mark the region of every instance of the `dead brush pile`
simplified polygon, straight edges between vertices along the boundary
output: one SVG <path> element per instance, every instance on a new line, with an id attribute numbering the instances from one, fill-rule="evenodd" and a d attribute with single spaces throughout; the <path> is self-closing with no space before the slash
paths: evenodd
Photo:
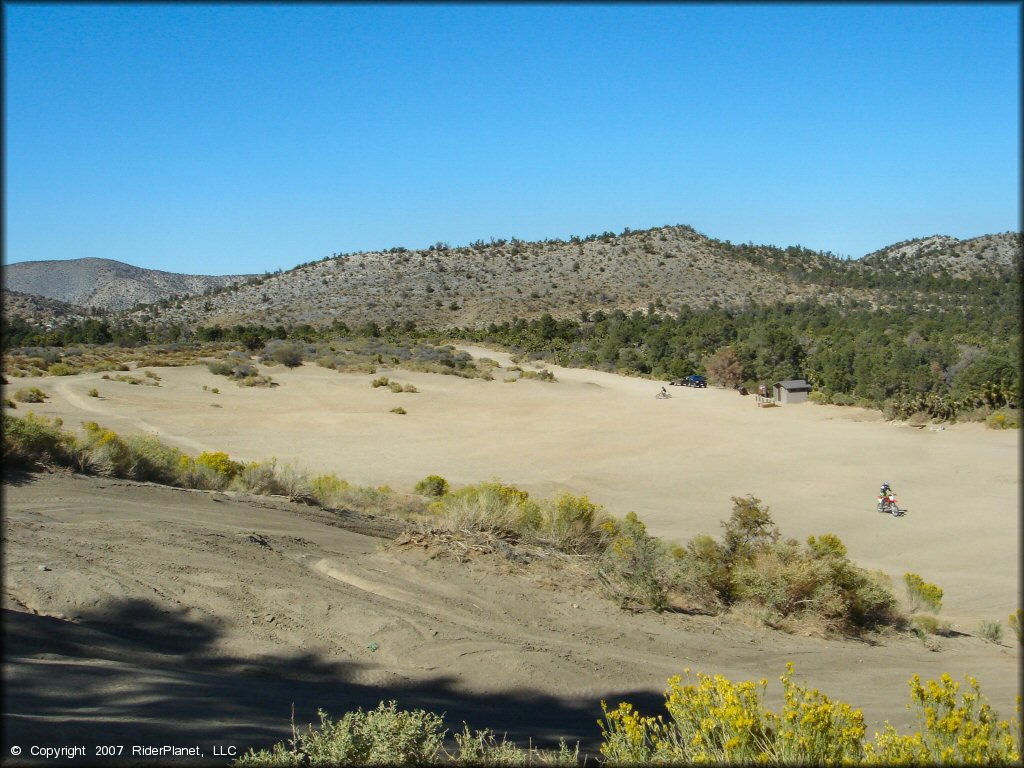
<path id="1" fill-rule="evenodd" d="M 564 564 L 574 564 L 593 559 L 583 555 L 572 555 L 549 547 L 522 541 L 516 534 L 508 531 L 483 530 L 475 528 L 452 529 L 421 525 L 404 531 L 393 541 L 394 545 L 401 547 L 419 547 L 434 556 L 449 557 L 460 563 L 465 563 L 482 555 L 495 555 L 517 565 L 528 565 L 536 561 L 545 561 Z"/>

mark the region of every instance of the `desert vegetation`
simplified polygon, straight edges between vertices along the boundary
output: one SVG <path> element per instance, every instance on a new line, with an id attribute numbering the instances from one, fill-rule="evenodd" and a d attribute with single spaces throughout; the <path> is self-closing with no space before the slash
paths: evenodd
<path id="1" fill-rule="evenodd" d="M 249 387 L 253 386 L 266 387 L 277 386 L 270 376 L 260 374 L 256 366 L 252 364 L 249 357 L 240 351 L 232 350 L 222 359 L 207 362 L 207 367 L 210 372 L 216 375 L 223 375 L 235 381 L 240 387 Z"/>
<path id="2" fill-rule="evenodd" d="M 29 403 L 43 403 L 48 397 L 44 391 L 37 387 L 20 388 L 14 392 L 13 399 L 18 402 Z"/>
<path id="3" fill-rule="evenodd" d="M 171 367 L 194 364 L 219 349 L 219 345 L 209 344 L 202 345 L 162 344 L 123 346 L 82 343 L 41 347 L 15 347 L 11 345 L 11 339 L 4 336 L 3 370 L 5 375 L 14 377 L 35 376 L 66 376 L 79 374 L 112 371 L 128 372 L 133 364 L 136 368 L 157 367 Z"/>
<path id="4" fill-rule="evenodd" d="M 671 678 L 664 696 L 668 719 L 640 714 L 626 701 L 611 711 L 604 705 L 602 756 L 611 764 L 687 764 L 700 763 L 797 765 L 816 764 L 1001 764 L 1019 761 L 1021 744 L 1019 719 L 1004 720 L 988 705 L 975 679 L 968 678 L 970 691 L 959 695 L 959 684 L 947 675 L 923 683 L 916 675 L 909 682 L 911 703 L 920 728 L 912 734 L 901 734 L 889 724 L 869 742 L 861 711 L 793 682 L 794 668 L 790 663 L 781 677 L 785 702 L 778 713 L 766 708 L 761 701 L 767 681 L 735 683 L 721 676 L 698 675 Z"/>
<path id="5" fill-rule="evenodd" d="M 918 413 L 935 420 L 992 420 L 991 426 L 1010 427 L 1017 423 L 1021 386 L 1019 374 L 1020 332 L 1011 321 L 1019 307 L 1019 297 L 1012 283 L 964 286 L 972 311 L 964 312 L 958 301 L 922 308 L 907 300 L 883 309 L 862 301 L 837 306 L 814 301 L 748 306 L 740 309 L 710 308 L 700 310 L 685 308 L 673 315 L 651 306 L 645 311 L 582 312 L 577 320 L 544 315 L 532 321 L 520 320 L 473 329 L 455 329 L 452 333 L 468 340 L 501 344 L 525 359 L 546 359 L 563 366 L 588 367 L 612 372 L 672 379 L 699 372 L 721 386 L 755 389 L 758 384 L 803 376 L 813 385 L 815 402 L 878 408 L 890 419 L 907 419 Z"/>
<path id="6" fill-rule="evenodd" d="M 429 476 L 417 486 L 417 494 L 404 495 L 387 488 L 355 488 L 333 475 L 314 476 L 290 465 L 280 466 L 275 461 L 239 463 L 223 452 L 205 452 L 193 457 L 148 435 L 122 436 L 91 421 L 78 436 L 64 430 L 62 422 L 28 413 L 24 416 L 4 415 L 4 464 L 32 468 L 55 464 L 86 472 L 190 488 L 274 494 L 323 506 L 404 518 L 429 536 L 441 533 L 474 536 L 481 534 L 502 540 L 506 554 L 520 543 L 573 557 L 590 569 L 604 594 L 627 610 L 676 610 L 715 614 L 729 613 L 786 631 L 852 634 L 906 625 L 906 617 L 884 576 L 867 572 L 850 562 L 842 542 L 832 533 L 810 538 L 802 545 L 794 539 L 782 539 L 767 507 L 754 497 L 736 498 L 720 542 L 701 534 L 680 546 L 652 536 L 634 512 L 618 520 L 587 498 L 563 493 L 551 499 L 535 500 L 526 492 L 493 479 L 453 491 L 442 476 Z M 930 599 L 932 585 L 915 581 L 911 599 Z"/>
<path id="7" fill-rule="evenodd" d="M 241 349 L 258 354 L 263 364 L 293 366 L 306 362 L 341 371 L 375 373 L 380 368 L 392 367 L 492 379 L 493 361 L 473 362 L 469 356 L 442 341 L 446 337 L 499 344 L 526 360 L 546 359 L 564 366 L 582 366 L 627 374 L 669 379 L 701 372 L 721 386 L 756 385 L 803 376 L 814 386 L 814 402 L 878 408 L 890 419 L 975 420 L 1000 429 L 1019 425 L 1020 379 L 1020 331 L 1015 322 L 1021 300 L 1011 280 L 979 276 L 940 290 L 923 303 L 918 295 L 894 293 L 888 303 L 858 298 L 838 303 L 811 298 L 798 302 L 748 303 L 735 307 L 649 304 L 645 310 L 580 310 L 576 319 L 544 313 L 532 320 L 520 318 L 473 327 L 423 330 L 410 320 L 383 324 L 370 320 L 353 328 L 340 320 L 317 328 L 309 324 L 176 327 L 173 344 L 155 345 L 164 331 L 126 324 L 115 338 L 122 344 L 149 343 L 153 351 L 137 364 L 170 364 L 214 347 Z M 130 354 L 76 348 L 93 335 L 69 326 L 62 331 L 38 332 L 19 328 L 5 335 L 5 371 L 13 375 L 64 375 L 124 366 Z M 551 379 L 549 373 L 520 371 L 520 377 Z"/>
<path id="8" fill-rule="evenodd" d="M 578 765 L 579 749 L 570 750 L 564 742 L 557 751 L 520 747 L 504 738 L 500 740 L 488 729 L 472 731 L 465 723 L 462 731 L 454 734 L 455 750 L 451 753 L 444 748 L 444 739 L 447 732 L 443 716 L 421 710 L 402 710 L 392 701 L 380 703 L 376 709 L 365 711 L 361 709 L 345 713 L 337 722 L 321 709 L 319 729 L 310 725 L 303 731 L 296 731 L 288 746 L 278 742 L 269 750 L 250 750 L 232 764 L 238 768 L 259 768 L 263 766 L 410 765 L 448 764 L 461 765 Z"/>
<path id="9" fill-rule="evenodd" d="M 666 715 L 643 715 L 630 702 L 620 702 L 613 710 L 601 701 L 601 765 L 690 765 L 699 763 L 793 765 L 821 764 L 914 765 L 955 764 L 998 765 L 1017 763 L 1022 752 L 1019 716 L 1003 721 L 988 703 L 974 678 L 967 678 L 969 691 L 960 693 L 960 684 L 944 673 L 939 680 L 909 679 L 910 702 L 919 726 L 914 733 L 901 733 L 888 724 L 869 741 L 862 711 L 794 681 L 795 669 L 790 662 L 781 677 L 784 703 L 777 712 L 765 706 L 764 695 L 768 680 L 734 682 L 723 676 L 685 672 L 669 679 L 664 695 Z M 296 729 L 289 744 L 277 743 L 269 750 L 250 750 L 233 763 L 240 768 L 267 766 L 475 764 L 480 765 L 576 765 L 580 752 L 562 742 L 558 750 L 546 751 L 520 747 L 487 731 L 471 731 L 467 723 L 454 735 L 455 751 L 445 750 L 445 718 L 423 710 L 401 710 L 393 700 L 372 710 L 347 712 L 337 721 L 321 710 L 319 728 Z"/>

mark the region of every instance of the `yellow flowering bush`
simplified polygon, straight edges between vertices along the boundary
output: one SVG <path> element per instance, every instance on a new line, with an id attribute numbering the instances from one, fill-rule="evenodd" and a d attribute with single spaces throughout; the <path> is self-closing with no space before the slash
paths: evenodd
<path id="1" fill-rule="evenodd" d="M 900 734 L 888 723 L 882 734 L 876 734 L 874 742 L 865 745 L 866 762 L 874 764 L 897 765 L 930 764 L 982 764 L 995 765 L 1019 763 L 1021 756 L 1021 732 L 1018 718 L 1000 722 L 997 714 L 986 701 L 975 678 L 966 678 L 971 690 L 958 696 L 959 684 L 946 673 L 937 681 L 922 682 L 916 674 L 910 681 L 911 705 L 915 706 L 919 729 L 911 735 Z M 1018 716 L 1020 712 L 1020 697 L 1018 697 Z"/>
<path id="2" fill-rule="evenodd" d="M 761 700 L 768 681 L 734 683 L 720 675 L 697 674 L 695 681 L 687 668 L 685 681 L 679 675 L 669 679 L 664 701 L 669 718 L 641 715 L 626 701 L 611 710 L 601 701 L 603 714 L 601 754 L 609 764 L 685 764 L 700 763 L 794 765 L 815 764 L 1012 764 L 1020 761 L 1021 733 L 1018 720 L 1002 721 L 981 695 L 977 680 L 968 678 L 971 690 L 958 698 L 959 685 L 944 673 L 940 680 L 922 683 L 916 675 L 910 681 L 912 704 L 917 707 L 920 727 L 913 735 L 901 735 L 890 725 L 869 744 L 864 741 L 866 731 L 862 711 L 793 682 L 794 666 L 790 663 L 781 679 L 785 701 L 779 713 L 766 709 Z"/>
<path id="3" fill-rule="evenodd" d="M 724 762 L 730 764 L 760 762 L 759 756 L 770 752 L 772 735 L 768 715 L 760 700 L 768 681 L 734 683 L 720 675 L 710 676 L 698 673 L 694 683 L 690 677 L 690 670 L 685 669 L 686 684 L 679 675 L 669 679 L 666 694 L 666 707 L 672 719 L 670 738 L 687 762 Z"/>
<path id="4" fill-rule="evenodd" d="M 216 452 L 202 452 L 194 459 L 197 465 L 207 468 L 216 474 L 221 476 L 228 480 L 232 479 L 240 473 L 243 467 L 242 463 L 231 460 L 229 456 L 226 452 L 218 451 Z"/>
<path id="5" fill-rule="evenodd" d="M 817 763 L 844 764 L 858 762 L 863 756 L 862 742 L 865 732 L 864 718 L 860 711 L 843 702 L 834 702 L 816 689 L 810 690 L 793 682 L 794 665 L 787 662 L 787 672 L 780 677 L 784 690 L 784 704 L 781 714 L 767 713 L 767 719 L 772 727 L 773 737 L 770 756 L 773 763 L 797 764 Z"/>
<path id="6" fill-rule="evenodd" d="M 83 427 L 83 436 L 78 442 L 81 468 L 88 468 L 100 474 L 118 477 L 132 477 L 132 456 L 125 442 L 113 431 L 103 427 L 94 422 L 84 422 Z"/>
<path id="7" fill-rule="evenodd" d="M 925 582 L 919 574 L 905 573 L 904 579 L 909 597 L 914 610 L 918 610 L 923 607 L 927 607 L 936 612 L 940 611 L 943 594 L 943 590 L 935 584 Z"/>
<path id="8" fill-rule="evenodd" d="M 1014 613 L 1009 615 L 1008 620 L 1008 624 L 1014 632 L 1020 644 L 1024 645 L 1024 609 L 1018 608 Z"/>

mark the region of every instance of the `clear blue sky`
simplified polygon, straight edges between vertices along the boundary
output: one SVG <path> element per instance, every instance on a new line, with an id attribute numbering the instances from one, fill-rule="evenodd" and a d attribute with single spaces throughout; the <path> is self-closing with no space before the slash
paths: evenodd
<path id="1" fill-rule="evenodd" d="M 527 240 L 682 223 L 722 240 L 804 246 L 856 257 L 896 241 L 939 233 L 963 238 L 1020 228 L 1020 8 L 1014 4 L 970 5 L 324 5 L 6 5 L 5 9 L 5 261 L 100 257 L 176 272 L 220 274 L 271 271 L 342 252 L 514 236 Z"/>

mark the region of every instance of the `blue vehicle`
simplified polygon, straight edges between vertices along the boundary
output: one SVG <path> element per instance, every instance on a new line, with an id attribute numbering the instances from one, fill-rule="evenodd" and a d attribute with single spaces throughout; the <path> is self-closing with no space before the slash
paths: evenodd
<path id="1" fill-rule="evenodd" d="M 678 379 L 671 382 L 671 385 L 704 388 L 707 386 L 707 382 L 706 377 L 697 374 L 693 374 L 684 378 Z"/>

